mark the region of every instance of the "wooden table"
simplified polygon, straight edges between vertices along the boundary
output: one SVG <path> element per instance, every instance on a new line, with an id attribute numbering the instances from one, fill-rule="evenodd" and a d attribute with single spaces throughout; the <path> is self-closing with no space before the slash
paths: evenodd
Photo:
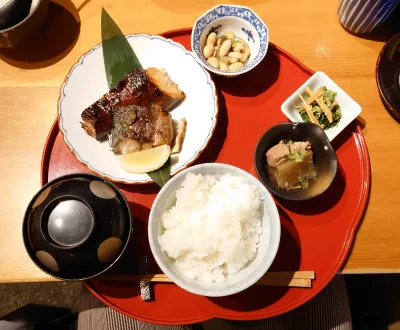
<path id="1" fill-rule="evenodd" d="M 51 10 L 54 32 L 47 32 L 46 37 L 54 40 L 58 34 L 63 41 L 72 37 L 67 35 L 73 28 L 66 25 L 74 17 L 81 21 L 80 35 L 70 51 L 66 51 L 52 60 L 46 60 L 47 45 L 43 42 L 35 45 L 34 53 L 25 55 L 42 62 L 21 62 L 18 56 L 7 54 L 8 59 L 0 54 L 0 70 L 0 192 L 1 196 L 0 211 L 0 282 L 47 281 L 53 279 L 36 267 L 25 252 L 22 239 L 22 220 L 25 209 L 30 199 L 40 187 L 40 174 L 42 150 L 49 130 L 56 117 L 59 89 L 69 69 L 84 52 L 101 41 L 100 32 L 100 17 L 102 4 L 115 19 L 125 33 L 145 32 L 154 34 L 173 29 L 192 26 L 195 19 L 218 2 L 210 0 L 178 2 L 173 0 L 115 1 L 75 1 L 58 0 L 71 12 Z M 255 10 L 268 25 L 271 40 L 291 53 L 312 69 L 326 72 L 363 107 L 362 118 L 366 124 L 363 130 L 370 154 L 372 173 L 372 188 L 367 212 L 357 235 L 354 247 L 342 272 L 351 273 L 400 272 L 400 210 L 399 185 L 400 153 L 398 149 L 400 142 L 400 131 L 397 123 L 385 110 L 379 97 L 375 80 L 375 62 L 384 43 L 355 37 L 345 31 L 338 22 L 336 14 L 337 1 L 255 0 L 243 0 L 241 4 L 249 6 Z"/>

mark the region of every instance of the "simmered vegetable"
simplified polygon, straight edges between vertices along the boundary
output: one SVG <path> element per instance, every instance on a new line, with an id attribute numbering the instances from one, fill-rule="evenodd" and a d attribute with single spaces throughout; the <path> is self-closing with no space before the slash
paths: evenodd
<path id="1" fill-rule="evenodd" d="M 314 92 L 308 87 L 306 87 L 307 97 L 304 97 L 299 94 L 299 96 L 302 102 L 302 106 L 296 106 L 304 122 L 312 122 L 320 126 L 321 128 L 326 129 L 336 126 L 340 120 L 342 115 L 341 110 L 337 102 L 335 101 L 336 93 L 335 91 L 329 90 L 323 85 Z"/>

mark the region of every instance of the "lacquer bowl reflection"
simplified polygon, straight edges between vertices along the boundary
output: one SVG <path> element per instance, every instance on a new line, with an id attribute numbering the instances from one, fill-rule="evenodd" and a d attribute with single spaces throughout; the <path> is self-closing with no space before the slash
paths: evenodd
<path id="1" fill-rule="evenodd" d="M 254 158 L 254 162 L 257 173 L 261 181 L 267 188 L 270 191 L 277 196 L 285 199 L 297 201 L 307 200 L 320 195 L 327 190 L 335 178 L 337 170 L 337 158 L 336 153 L 332 147 L 324 131 L 319 127 L 312 123 L 283 123 L 272 127 L 261 137 L 256 147 Z M 316 170 L 316 175 L 315 179 L 309 182 L 309 187 L 305 189 L 287 190 L 282 189 L 277 186 L 270 176 L 267 169 L 266 152 L 272 147 L 282 140 L 303 141 L 307 141 L 311 142 L 314 163 Z"/>
<path id="2" fill-rule="evenodd" d="M 161 269 L 175 284 L 190 292 L 201 295 L 214 297 L 231 295 L 243 291 L 258 281 L 270 267 L 276 255 L 280 240 L 280 220 L 277 208 L 271 195 L 259 181 L 254 176 L 239 168 L 230 165 L 215 163 L 210 163 L 193 166 L 181 172 L 175 176 L 161 189 L 154 202 L 151 209 L 148 226 L 148 232 L 150 245 L 154 258 Z M 228 277 L 227 282 L 220 285 L 205 284 L 199 281 L 186 278 L 173 266 L 174 260 L 168 257 L 164 251 L 162 251 L 158 238 L 162 234 L 163 230 L 161 222 L 161 217 L 163 213 L 171 208 L 176 202 L 176 192 L 189 173 L 219 176 L 229 174 L 245 178 L 247 182 L 256 187 L 259 192 L 262 199 L 261 207 L 262 221 L 262 233 L 260 239 L 260 244 L 255 258 L 236 274 Z"/>
<path id="3" fill-rule="evenodd" d="M 36 265 L 48 274 L 61 279 L 81 280 L 97 276 L 111 267 L 119 258 L 123 252 L 129 240 L 131 229 L 131 218 L 128 204 L 124 197 L 115 185 L 97 176 L 86 174 L 74 174 L 61 177 L 47 184 L 34 196 L 27 209 L 23 224 L 23 234 L 25 247 L 29 255 Z"/>

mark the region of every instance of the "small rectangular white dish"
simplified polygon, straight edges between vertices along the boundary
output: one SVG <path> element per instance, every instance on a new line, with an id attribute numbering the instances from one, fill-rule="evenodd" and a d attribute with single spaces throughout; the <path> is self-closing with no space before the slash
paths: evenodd
<path id="1" fill-rule="evenodd" d="M 341 88 L 329 77 L 324 72 L 318 71 L 312 76 L 289 97 L 281 106 L 281 110 L 288 119 L 293 122 L 304 122 L 294 104 L 301 104 L 298 94 L 304 95 L 307 86 L 314 90 L 324 85 L 328 89 L 336 92 L 337 94 L 335 99 L 339 105 L 342 113 L 342 117 L 337 126 L 324 130 L 330 142 L 361 113 L 361 106 L 356 102 Z"/>

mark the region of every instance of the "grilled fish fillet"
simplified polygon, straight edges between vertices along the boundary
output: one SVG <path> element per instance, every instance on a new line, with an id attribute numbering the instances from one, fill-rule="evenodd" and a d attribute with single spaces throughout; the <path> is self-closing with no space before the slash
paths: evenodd
<path id="1" fill-rule="evenodd" d="M 113 126 L 109 141 L 112 151 L 116 154 L 124 154 L 139 151 L 166 144 L 171 145 L 174 135 L 171 115 L 169 112 L 163 111 L 160 105 L 154 104 L 148 107 L 133 105 L 118 108 L 114 113 L 113 118 Z"/>
<path id="2" fill-rule="evenodd" d="M 173 82 L 165 71 L 155 68 L 149 68 L 145 70 L 141 69 L 136 69 L 119 82 L 118 85 L 81 113 L 82 122 L 82 126 L 87 133 L 100 141 L 110 132 L 113 127 L 114 114 L 118 112 L 118 109 L 126 109 L 132 106 L 139 106 L 148 108 L 148 112 L 152 113 L 151 106 L 158 105 L 162 111 L 168 111 L 185 98 L 185 93 L 179 89 L 177 84 Z M 159 115 L 164 117 L 167 115 Z"/>

